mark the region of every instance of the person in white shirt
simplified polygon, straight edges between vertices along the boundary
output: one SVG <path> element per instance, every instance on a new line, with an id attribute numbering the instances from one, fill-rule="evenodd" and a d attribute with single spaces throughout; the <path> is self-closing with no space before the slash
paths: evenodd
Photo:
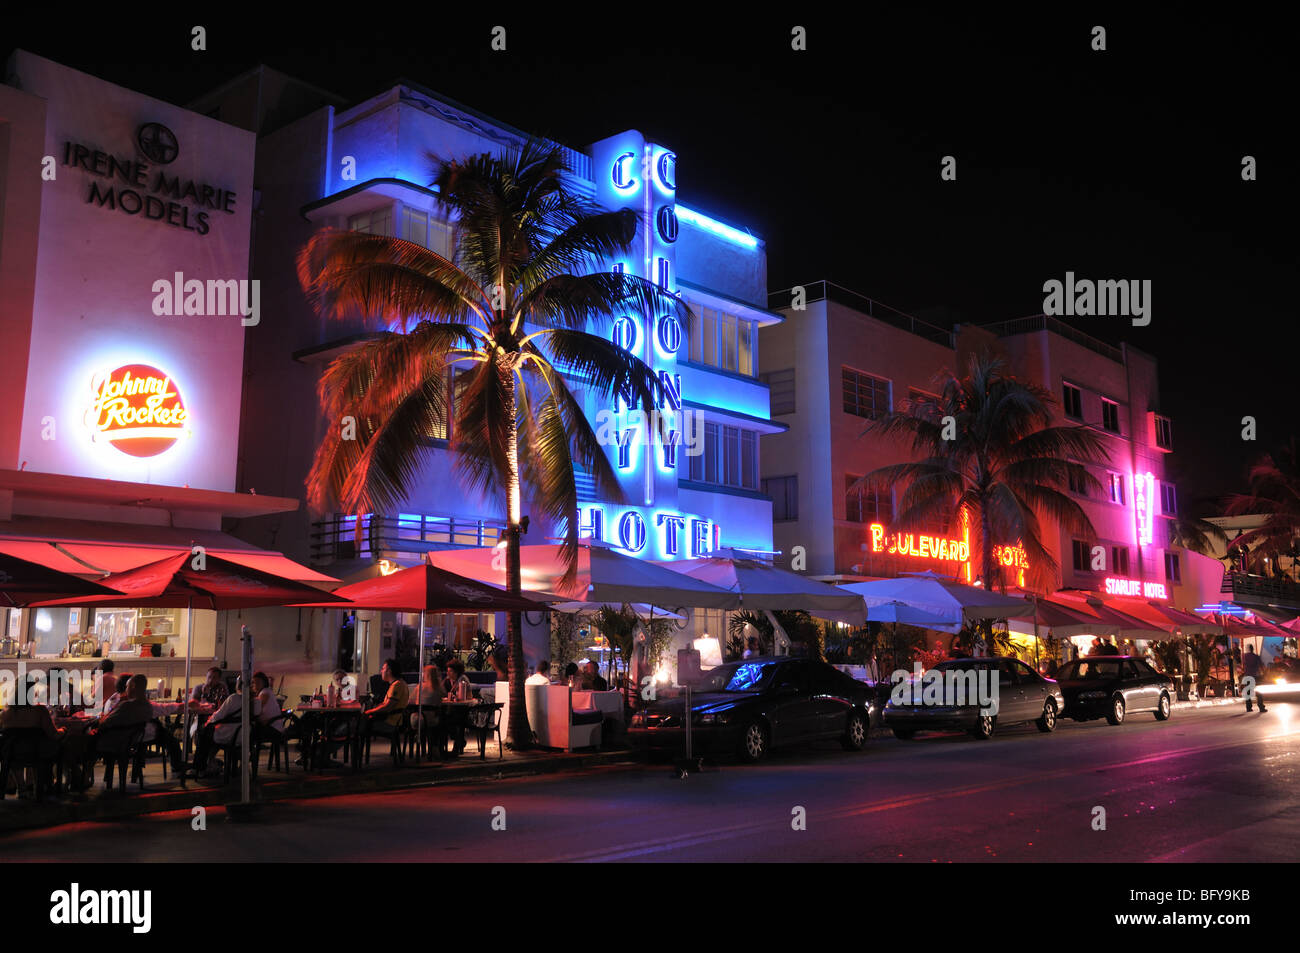
<path id="1" fill-rule="evenodd" d="M 252 686 L 255 694 L 253 702 L 253 713 L 255 718 L 259 723 L 274 728 L 278 731 L 284 731 L 283 710 L 280 705 L 279 700 L 272 689 L 269 677 L 264 672 L 257 672 L 252 675 Z"/>
<path id="2" fill-rule="evenodd" d="M 548 660 L 543 660 L 538 663 L 537 671 L 526 679 L 526 684 L 550 684 L 550 666 Z"/>
<path id="3" fill-rule="evenodd" d="M 237 683 L 236 691 L 228 695 L 199 732 L 194 759 L 194 770 L 196 775 L 204 773 L 207 769 L 207 762 L 210 751 L 214 746 L 228 744 L 233 741 L 240 727 L 240 713 L 242 709 L 242 683 Z"/>
<path id="4" fill-rule="evenodd" d="M 108 715 L 117 704 L 126 697 L 128 685 L 131 677 L 129 674 L 123 674 L 116 679 L 115 691 L 107 697 L 102 699 L 102 709 L 100 717 Z M 105 690 L 107 690 L 107 683 L 112 680 L 106 679 Z"/>

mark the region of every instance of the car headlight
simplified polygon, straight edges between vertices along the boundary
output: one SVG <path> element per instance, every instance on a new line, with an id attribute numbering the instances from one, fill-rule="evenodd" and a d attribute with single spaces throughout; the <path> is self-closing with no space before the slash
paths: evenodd
<path id="1" fill-rule="evenodd" d="M 643 712 L 637 712 L 633 714 L 632 721 L 632 726 L 643 726 L 646 721 L 646 714 Z"/>
<path id="2" fill-rule="evenodd" d="M 1079 695 L 1079 699 L 1094 699 L 1103 698 L 1106 696 L 1106 692 L 1102 691 L 1090 691 L 1088 692 L 1084 692 Z"/>
<path id="3" fill-rule="evenodd" d="M 729 719 L 729 714 L 724 712 L 722 713 L 706 713 L 695 715 L 694 723 L 700 725 L 726 724 Z"/>

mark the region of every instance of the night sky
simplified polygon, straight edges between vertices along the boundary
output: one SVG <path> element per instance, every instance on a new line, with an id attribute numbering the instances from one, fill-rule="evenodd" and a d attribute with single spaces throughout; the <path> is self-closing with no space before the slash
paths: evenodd
<path id="1" fill-rule="evenodd" d="M 770 290 L 826 278 L 907 312 L 946 308 L 962 320 L 984 323 L 1042 312 L 1043 282 L 1072 271 L 1081 278 L 1152 280 L 1152 323 L 1140 329 L 1121 317 L 1072 318 L 1075 327 L 1111 343 L 1126 341 L 1160 359 L 1163 412 L 1173 417 L 1176 452 L 1171 462 L 1183 503 L 1243 488 L 1245 460 L 1286 441 L 1294 428 L 1297 231 L 1283 226 L 1297 208 L 1295 156 L 1282 146 L 1294 126 L 1296 71 L 1291 34 L 1263 16 L 1142 21 L 1129 14 L 893 17 L 855 11 L 851 19 L 743 14 L 734 22 L 697 20 L 690 5 L 663 6 L 561 7 L 563 17 L 448 20 L 438 6 L 410 7 L 428 19 L 376 9 L 373 25 L 357 14 L 323 23 L 270 28 L 246 19 L 198 17 L 209 33 L 207 52 L 190 51 L 190 21 L 156 10 L 130 19 L 96 16 L 93 32 L 8 28 L 6 42 L 164 100 L 184 103 L 260 62 L 356 100 L 407 78 L 509 124 L 579 148 L 622 129 L 635 127 L 677 150 L 682 203 L 753 231 L 767 242 Z M 490 50 L 491 30 L 499 22 L 507 29 L 507 52 Z M 1259 441 L 1242 443 L 1241 417 L 1257 417 Z M 791 26 L 807 27 L 808 51 L 791 51 Z M 957 181 L 939 180 L 943 155 L 957 157 Z M 1242 156 L 1256 156 L 1258 181 L 1241 181 Z M 1107 51 L 1090 49 L 1092 26 L 1107 28 Z"/>

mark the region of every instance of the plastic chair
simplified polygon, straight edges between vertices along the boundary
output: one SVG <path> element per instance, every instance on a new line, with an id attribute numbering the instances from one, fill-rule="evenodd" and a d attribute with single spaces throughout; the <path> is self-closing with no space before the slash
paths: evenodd
<path id="1" fill-rule="evenodd" d="M 255 775 L 257 769 L 256 765 L 264 745 L 268 747 L 267 770 L 284 770 L 288 773 L 288 763 L 289 739 L 286 733 L 289 724 L 287 713 L 282 713 L 282 717 L 270 723 L 255 722 L 252 727 L 252 741 L 254 752 L 253 770 Z"/>
<path id="2" fill-rule="evenodd" d="M 111 790 L 114 765 L 118 770 L 120 790 L 125 792 L 127 784 L 127 766 L 135 761 L 139 749 L 143 744 L 145 725 L 141 724 L 100 731 L 95 737 L 95 758 L 105 763 L 105 790 Z M 135 779 L 143 790 L 143 774 L 141 771 Z"/>
<path id="3" fill-rule="evenodd" d="M 62 786 L 62 761 L 55 746 L 55 752 L 49 756 L 42 755 L 42 748 L 52 744 L 40 728 L 9 729 L 0 735 L 0 799 L 5 798 L 10 772 L 14 772 L 16 786 L 21 791 L 21 776 L 17 773 L 27 766 L 36 770 L 35 794 L 38 801 L 43 800 L 48 790 L 52 772 L 56 767 L 58 772 L 58 786 Z"/>
<path id="4" fill-rule="evenodd" d="M 502 704 L 493 704 L 490 711 L 470 714 L 472 718 L 481 715 L 484 719 L 483 724 L 474 727 L 478 734 L 478 742 L 481 759 L 485 759 L 486 742 L 494 733 L 497 739 L 499 750 L 499 760 L 504 758 L 504 746 L 501 735 Z"/>
<path id="5" fill-rule="evenodd" d="M 402 710 L 400 723 L 395 726 L 387 724 L 383 716 L 371 718 L 365 734 L 364 764 L 369 765 L 371 740 L 376 735 L 390 738 L 390 756 L 394 765 L 399 767 L 404 765 L 403 741 L 411 732 L 409 711 Z"/>

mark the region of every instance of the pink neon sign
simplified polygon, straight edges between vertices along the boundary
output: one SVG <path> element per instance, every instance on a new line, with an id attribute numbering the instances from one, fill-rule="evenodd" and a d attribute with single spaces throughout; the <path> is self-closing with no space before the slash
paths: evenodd
<path id="1" fill-rule="evenodd" d="M 1153 541 L 1154 491 L 1154 478 L 1151 472 L 1143 474 L 1136 474 L 1134 478 L 1134 504 L 1137 521 L 1139 546 L 1151 545 Z"/>
<path id="2" fill-rule="evenodd" d="M 1165 583 L 1151 582 L 1144 582 L 1140 580 L 1108 577 L 1104 581 L 1104 590 L 1107 594 L 1125 596 L 1141 596 L 1148 599 L 1168 599 Z"/>

